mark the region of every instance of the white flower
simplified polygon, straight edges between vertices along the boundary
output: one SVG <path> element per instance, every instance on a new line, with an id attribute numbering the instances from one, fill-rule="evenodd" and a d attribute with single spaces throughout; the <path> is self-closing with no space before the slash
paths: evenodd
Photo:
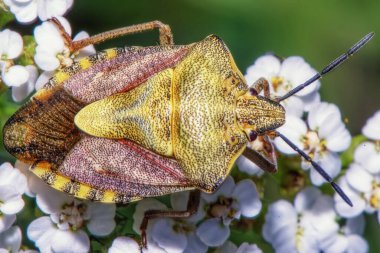
<path id="1" fill-rule="evenodd" d="M 323 195 L 317 188 L 309 187 L 297 194 L 293 205 L 287 201 L 283 200 L 277 201 L 270 205 L 265 219 L 265 223 L 263 229 L 263 237 L 272 244 L 276 252 L 320 252 L 325 250 L 329 245 L 329 239 L 337 234 L 339 227 L 335 220 L 336 216 L 333 207 L 333 199 L 329 196 Z"/>
<path id="2" fill-rule="evenodd" d="M 41 217 L 33 221 L 28 228 L 28 237 L 32 240 L 36 242 L 36 246 L 43 252 L 88 252 L 90 245 L 88 235 L 82 230 L 86 226 L 90 233 L 97 236 L 104 236 L 110 234 L 113 230 L 115 226 L 114 216 L 116 208 L 114 204 L 105 204 L 94 202 L 84 201 L 78 200 L 66 194 L 57 191 L 41 183 L 37 188 L 36 202 L 40 209 L 45 213 L 50 215 L 50 217 L 46 216 Z"/>
<path id="3" fill-rule="evenodd" d="M 197 213 L 188 218 L 180 219 L 176 219 L 162 218 L 150 220 L 148 226 L 146 233 L 147 235 L 147 249 L 143 249 L 143 253 L 156 252 L 171 253 L 180 252 L 189 253 L 194 252 L 205 253 L 208 247 L 195 235 L 196 227 L 196 223 L 205 216 L 203 209 L 203 202 L 201 202 Z M 145 211 L 150 210 L 167 210 L 166 206 L 157 200 L 153 199 L 144 199 L 137 204 L 134 216 L 134 230 L 138 233 L 140 233 L 140 227 Z M 189 192 L 179 192 L 171 195 L 171 203 L 173 210 L 180 211 L 186 209 L 189 196 Z"/>
<path id="4" fill-rule="evenodd" d="M 309 66 L 302 57 L 294 56 L 286 58 L 282 63 L 280 59 L 272 55 L 265 55 L 257 59 L 253 65 L 248 68 L 245 77 L 248 83 L 252 84 L 257 80 L 262 77 L 268 80 L 270 84 L 271 92 L 271 96 L 281 96 L 302 83 L 309 79 L 318 72 Z M 301 116 L 303 110 L 308 111 L 312 106 L 320 101 L 318 90 L 320 85 L 320 81 L 316 81 L 293 96 L 283 102 L 287 112 L 300 116 Z"/>
<path id="5" fill-rule="evenodd" d="M 362 130 L 362 133 L 367 137 L 370 139 L 375 140 L 380 140 L 380 111 L 377 111 L 372 117 L 368 119 L 365 125 Z"/>
<path id="6" fill-rule="evenodd" d="M 38 17 L 43 21 L 56 16 L 60 16 L 64 15 L 67 10 L 72 6 L 74 0 L 4 0 L 4 3 L 9 7 L 11 12 L 15 15 L 17 20 L 22 23 L 29 23 L 33 21 Z"/>
<path id="7" fill-rule="evenodd" d="M 323 252 L 328 253 L 364 253 L 368 252 L 368 244 L 361 235 L 363 234 L 364 228 L 364 219 L 363 214 L 352 219 L 346 220 L 346 224 L 342 227 L 341 227 L 339 232 L 335 235 L 330 237 L 330 239 L 326 240 L 326 247 Z"/>
<path id="8" fill-rule="evenodd" d="M 134 240 L 128 237 L 123 236 L 121 237 L 117 237 L 113 242 L 111 247 L 109 248 L 108 253 L 126 253 L 124 252 L 133 253 L 139 253 L 141 252 L 138 243 Z"/>
<path id="9" fill-rule="evenodd" d="M 37 251 L 33 250 L 20 250 L 21 245 L 22 241 L 22 233 L 20 228 L 16 226 L 14 226 L 1 233 L 0 234 L 0 253 L 17 253 L 15 252 L 22 253 L 38 253 Z"/>
<path id="10" fill-rule="evenodd" d="M 255 244 L 244 243 L 239 246 L 239 248 L 233 243 L 230 241 L 226 241 L 221 247 L 217 248 L 215 252 L 213 253 L 262 253 L 262 250 Z"/>
<path id="11" fill-rule="evenodd" d="M 202 197 L 208 204 L 208 212 L 212 217 L 202 222 L 197 229 L 196 233 L 203 243 L 209 246 L 214 247 L 221 246 L 228 238 L 230 234 L 230 230 L 229 225 L 233 219 L 240 219 L 241 215 L 251 218 L 257 215 L 261 210 L 262 205 L 259 198 L 255 185 L 251 180 L 246 179 L 241 181 L 236 185 L 233 179 L 230 175 L 214 194 L 206 194 L 202 193 Z"/>
<path id="12" fill-rule="evenodd" d="M 369 172 L 375 174 L 380 172 L 380 147 L 378 142 L 366 142 L 359 144 L 355 150 L 354 155 L 354 161 L 359 164 L 365 169 Z"/>
<path id="13" fill-rule="evenodd" d="M 34 33 L 37 45 L 36 49 L 36 53 L 34 57 L 36 63 L 42 70 L 47 71 L 52 71 L 61 68 L 69 66 L 72 64 L 75 57 L 81 57 L 95 53 L 95 48 L 91 45 L 86 47 L 82 49 L 77 52 L 71 52 L 65 43 L 61 34 L 58 28 L 51 22 L 47 21 L 38 26 L 35 28 Z M 70 25 L 67 20 L 62 17 L 57 17 L 65 29 L 68 34 L 71 34 L 71 29 Z M 79 40 L 90 36 L 85 32 L 80 32 L 73 40 Z"/>
<path id="14" fill-rule="evenodd" d="M 17 186 L 16 192 L 20 195 L 22 195 L 25 191 L 27 187 L 27 180 L 25 176 L 21 173 L 21 171 L 16 168 L 15 168 L 9 163 L 7 162 L 0 165 L 0 178 L 1 178 L 0 182 L 0 186 L 5 185 Z"/>
<path id="15" fill-rule="evenodd" d="M 12 96 L 13 100 L 17 102 L 21 102 L 23 100 L 33 92 L 35 87 L 35 83 L 37 79 L 38 75 L 38 73 L 37 68 L 33 65 L 29 65 L 25 67 L 25 68 L 28 73 L 29 77 L 27 81 L 21 85 L 20 86 L 12 87 Z"/>
<path id="16" fill-rule="evenodd" d="M 22 198 L 21 194 L 18 193 L 17 187 L 16 187 L 12 185 L 0 185 L 0 232 L 2 232 L 8 229 L 9 229 L 16 219 L 16 213 L 18 213 L 24 206 L 24 202 Z"/>
<path id="17" fill-rule="evenodd" d="M 0 32 L 0 60 L 4 61 L 5 60 L 11 60 L 17 58 L 22 53 L 23 45 L 23 41 L 21 36 L 16 32 L 12 31 L 8 29 L 6 29 Z"/>
<path id="18" fill-rule="evenodd" d="M 3 163 L 0 167 L 0 229 L 0 233 L 10 228 L 16 219 L 16 214 L 24 207 L 24 202 L 22 196 L 26 188 L 26 178 L 20 171 L 16 169 L 9 163 Z"/>
<path id="19" fill-rule="evenodd" d="M 22 53 L 23 47 L 23 41 L 21 36 L 16 32 L 6 29 L 0 33 L 0 55 L 1 77 L 4 83 L 8 86 L 12 87 L 12 98 L 17 102 L 21 101 L 30 94 L 31 94 L 34 89 L 34 84 L 37 78 L 38 73 L 36 67 L 31 65 L 25 66 L 18 65 L 14 65 L 13 60 L 18 57 Z"/>
<path id="20" fill-rule="evenodd" d="M 380 173 L 380 110 L 374 116 L 368 119 L 365 125 L 362 129 L 362 133 L 368 138 L 372 141 L 367 141 L 363 143 L 359 144 L 355 151 L 354 156 L 355 162 L 360 164 L 363 168 L 367 170 L 371 173 Z"/>
<path id="21" fill-rule="evenodd" d="M 14 86 L 16 87 L 26 83 L 29 77 L 28 71 L 22 66 L 18 65 L 14 65 L 13 60 L 20 56 L 22 52 L 23 48 L 23 41 L 21 36 L 16 32 L 12 31 L 8 29 L 6 29 L 0 32 L 0 63 L 2 76 L 2 79 L 6 85 L 10 86 Z"/>
<path id="22" fill-rule="evenodd" d="M 351 141 L 351 137 L 343 122 L 342 123 L 340 112 L 337 106 L 324 102 L 315 106 L 309 111 L 307 119 L 307 124 L 299 118 L 291 115 L 287 116 L 285 124 L 277 130 L 286 136 L 300 148 L 310 156 L 333 178 L 338 175 L 341 169 L 341 161 L 338 152 L 342 152 L 349 147 Z M 291 148 L 280 138 L 276 138 L 275 143 L 278 149 L 283 153 L 293 155 L 298 153 Z M 315 170 L 311 169 L 310 175 L 312 183 L 318 186 L 326 182 L 320 174 Z M 312 168 L 311 164 L 303 159 L 302 168 L 305 170 Z"/>
<path id="23" fill-rule="evenodd" d="M 342 189 L 352 201 L 354 204 L 354 206 L 349 208 L 345 207 L 341 200 L 339 200 L 339 197 L 335 196 L 335 201 L 336 209 L 339 214 L 344 217 L 351 218 L 356 216 L 364 212 L 372 213 L 377 212 L 378 218 L 378 222 L 380 223 L 380 174 L 372 174 L 370 173 L 360 165 L 356 163 L 352 163 L 347 171 L 345 175 L 339 182 Z"/>

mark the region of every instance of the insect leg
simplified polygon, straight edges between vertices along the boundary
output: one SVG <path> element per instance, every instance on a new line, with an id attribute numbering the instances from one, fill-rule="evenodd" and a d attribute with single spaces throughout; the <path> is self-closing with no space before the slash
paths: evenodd
<path id="1" fill-rule="evenodd" d="M 263 139 L 259 141 L 265 142 L 264 143 L 264 150 L 261 152 L 255 150 L 247 147 L 243 152 L 243 156 L 250 160 L 250 161 L 254 163 L 263 170 L 270 173 L 274 173 L 277 172 L 277 158 L 276 156 L 274 147 L 268 136 L 259 136 Z"/>
<path id="2" fill-rule="evenodd" d="M 126 35 L 139 33 L 156 29 L 158 29 L 159 33 L 160 45 L 173 45 L 173 35 L 170 26 L 159 21 L 153 21 L 145 23 L 123 27 L 105 32 L 92 36 L 88 38 L 77 41 L 72 41 L 70 36 L 64 29 L 61 23 L 55 17 L 50 20 L 57 26 L 61 33 L 65 41 L 71 52 L 74 52 L 89 45 L 93 45 L 112 39 Z"/>
<path id="3" fill-rule="evenodd" d="M 265 78 L 260 78 L 254 82 L 251 89 L 253 88 L 257 93 L 258 95 L 263 89 L 264 91 L 264 96 L 268 98 L 270 98 L 270 94 L 269 83 Z"/>
<path id="4" fill-rule="evenodd" d="M 194 190 L 190 192 L 189 199 L 187 204 L 187 208 L 185 211 L 165 210 L 149 210 L 145 212 L 143 220 L 140 227 L 141 233 L 141 246 L 145 249 L 147 245 L 146 236 L 146 230 L 150 219 L 159 218 L 186 218 L 192 215 L 197 212 L 199 206 L 200 200 L 200 191 L 198 190 Z"/>

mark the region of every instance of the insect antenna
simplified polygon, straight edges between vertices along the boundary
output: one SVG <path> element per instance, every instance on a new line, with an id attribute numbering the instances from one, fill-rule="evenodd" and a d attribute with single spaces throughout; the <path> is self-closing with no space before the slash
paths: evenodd
<path id="1" fill-rule="evenodd" d="M 312 160 L 312 158 L 299 148 L 286 137 L 279 132 L 275 131 L 276 135 L 282 139 L 283 140 L 293 149 L 297 152 L 306 160 L 311 163 L 314 168 L 326 181 L 330 183 L 333 188 L 340 196 L 346 203 L 352 207 L 353 205 L 350 199 L 349 198 L 339 186 L 333 180 L 326 172 L 322 167 Z"/>
<path id="2" fill-rule="evenodd" d="M 341 55 L 327 65 L 321 72 L 316 74 L 311 78 L 302 84 L 298 86 L 291 90 L 283 96 L 279 98 L 276 99 L 277 102 L 283 101 L 301 90 L 309 85 L 315 81 L 320 79 L 324 75 L 336 68 L 345 61 L 352 55 L 360 49 L 368 42 L 373 38 L 375 32 L 371 32 L 365 36 L 355 44 L 345 53 Z"/>

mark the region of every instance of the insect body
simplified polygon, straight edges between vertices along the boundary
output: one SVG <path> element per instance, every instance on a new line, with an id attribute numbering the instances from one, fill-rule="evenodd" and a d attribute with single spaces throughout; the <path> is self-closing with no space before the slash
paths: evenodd
<path id="1" fill-rule="evenodd" d="M 18 159 L 31 164 L 31 171 L 55 188 L 81 198 L 106 202 L 128 202 L 147 197 L 162 195 L 178 191 L 197 189 L 212 193 L 224 180 L 229 173 L 236 159 L 243 154 L 267 171 L 276 171 L 275 155 L 269 136 L 279 136 L 296 148 L 291 142 L 274 130 L 285 123 L 285 112 L 279 101 L 286 98 L 271 99 L 267 82 L 260 78 L 250 90 L 223 41 L 216 36 L 212 35 L 199 42 L 184 46 L 174 45 L 169 27 L 157 21 L 107 32 L 78 42 L 72 42 L 58 22 L 53 20 L 61 30 L 71 51 L 118 36 L 156 28 L 160 30 L 160 46 L 111 49 L 80 60 L 56 73 L 52 79 L 9 119 L 4 128 L 4 143 L 7 150 Z M 148 211 L 141 227 L 145 230 L 148 219 L 162 215 L 176 217 L 188 216 L 195 211 L 199 202 L 199 190 L 191 194 L 187 211 L 182 212 L 168 211 Z M 337 66 L 369 40 L 374 34 L 370 34 L 308 82 L 314 81 Z M 246 148 L 246 143 L 261 135 L 269 148 L 260 153 Z M 333 186 L 349 204 L 348 198 L 323 170 L 305 154 L 299 151 Z M 264 89 L 264 96 L 257 95 Z"/>
<path id="2" fill-rule="evenodd" d="M 210 36 L 200 42 L 185 46 L 160 46 L 144 48 L 111 49 L 81 60 L 70 67 L 57 72 L 47 85 L 41 90 L 9 120 L 4 129 L 5 145 L 8 151 L 19 159 L 34 164 L 31 170 L 55 188 L 73 194 L 78 197 L 106 202 L 127 202 L 141 198 L 166 194 L 171 192 L 197 188 L 207 192 L 213 192 L 229 173 L 235 161 L 245 148 L 251 131 L 262 133 L 282 125 L 285 117 L 283 107 L 275 102 L 250 92 L 244 78 L 236 66 L 224 42 L 216 36 Z"/>

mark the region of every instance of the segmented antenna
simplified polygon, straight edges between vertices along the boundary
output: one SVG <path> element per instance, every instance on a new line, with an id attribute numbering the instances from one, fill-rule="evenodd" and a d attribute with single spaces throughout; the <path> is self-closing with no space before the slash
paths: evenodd
<path id="1" fill-rule="evenodd" d="M 336 68 L 345 61 L 352 55 L 360 49 L 368 42 L 373 38 L 375 32 L 371 32 L 365 36 L 348 50 L 347 52 L 341 55 L 331 62 L 319 73 L 318 73 L 304 83 L 298 86 L 291 90 L 283 96 L 279 98 L 276 99 L 277 102 L 283 101 L 298 92 L 312 83 L 317 80 L 318 80 L 324 75 Z"/>
<path id="2" fill-rule="evenodd" d="M 350 199 L 349 198 L 339 186 L 333 180 L 325 171 L 325 170 L 312 160 L 312 158 L 299 148 L 286 137 L 279 132 L 275 130 L 276 135 L 282 139 L 293 149 L 297 152 L 306 160 L 311 163 L 313 167 L 326 181 L 330 183 L 333 188 L 340 196 L 346 203 L 352 207 L 353 205 Z"/>

